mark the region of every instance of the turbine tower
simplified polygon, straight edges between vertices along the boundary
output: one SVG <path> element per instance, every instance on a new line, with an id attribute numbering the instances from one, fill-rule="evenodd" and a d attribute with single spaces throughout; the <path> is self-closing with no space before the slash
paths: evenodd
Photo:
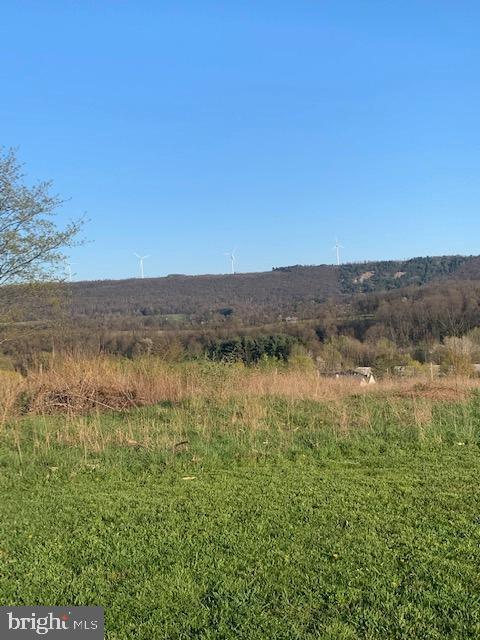
<path id="1" fill-rule="evenodd" d="M 336 239 L 336 242 L 334 247 L 333 248 L 334 251 L 336 251 L 336 258 L 337 266 L 341 265 L 340 264 L 340 249 L 341 249 L 345 248 L 341 245 L 339 243 L 338 239 Z"/>
<path id="2" fill-rule="evenodd" d="M 77 263 L 68 262 L 66 265 L 68 282 L 72 282 L 73 275 L 74 275 L 72 271 L 72 266 L 76 264 Z"/>
<path id="3" fill-rule="evenodd" d="M 235 253 L 236 249 L 233 249 L 231 252 L 227 252 L 224 254 L 230 258 L 231 266 L 231 273 L 232 275 L 235 274 Z"/>
<path id="4" fill-rule="evenodd" d="M 141 256 L 136 253 L 133 254 L 139 259 L 140 272 L 140 276 L 142 280 L 144 277 L 144 260 L 150 257 L 149 255 Z"/>

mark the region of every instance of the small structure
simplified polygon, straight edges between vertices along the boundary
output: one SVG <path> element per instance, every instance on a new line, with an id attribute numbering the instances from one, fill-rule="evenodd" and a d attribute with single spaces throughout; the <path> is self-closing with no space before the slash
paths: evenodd
<path id="1" fill-rule="evenodd" d="M 371 376 L 372 374 L 372 367 L 368 366 L 364 367 L 360 367 L 360 366 L 355 368 L 355 372 L 357 372 L 365 376 Z"/>
<path id="2" fill-rule="evenodd" d="M 338 379 L 341 377 L 353 378 L 359 381 L 361 386 L 375 384 L 376 382 L 372 372 L 371 367 L 357 367 L 356 369 L 337 372 L 334 376 Z"/>

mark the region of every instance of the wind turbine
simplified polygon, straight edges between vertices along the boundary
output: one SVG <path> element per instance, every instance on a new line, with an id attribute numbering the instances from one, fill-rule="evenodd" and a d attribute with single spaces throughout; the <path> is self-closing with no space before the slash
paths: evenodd
<path id="1" fill-rule="evenodd" d="M 235 274 L 235 253 L 236 249 L 234 249 L 230 252 L 226 252 L 225 255 L 229 257 L 231 262 L 231 274 Z"/>
<path id="2" fill-rule="evenodd" d="M 341 249 L 345 248 L 343 246 L 339 244 L 338 238 L 337 237 L 335 245 L 333 248 L 334 251 L 336 251 L 336 256 L 337 266 L 341 265 L 340 264 L 340 249 Z"/>
<path id="3" fill-rule="evenodd" d="M 150 257 L 149 255 L 141 256 L 136 253 L 133 254 L 139 259 L 140 271 L 140 275 L 143 280 L 144 277 L 144 260 Z"/>
<path id="4" fill-rule="evenodd" d="M 72 282 L 73 273 L 72 272 L 72 266 L 76 264 L 77 263 L 74 263 L 68 262 L 66 265 L 68 280 L 68 282 Z"/>

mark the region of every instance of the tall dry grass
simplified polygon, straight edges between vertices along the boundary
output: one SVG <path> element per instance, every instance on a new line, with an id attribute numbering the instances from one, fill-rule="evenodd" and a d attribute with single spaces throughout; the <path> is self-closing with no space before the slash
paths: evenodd
<path id="1" fill-rule="evenodd" d="M 32 437 L 34 451 L 48 451 L 53 444 L 81 447 L 85 452 L 101 451 L 110 446 L 139 447 L 175 455 L 186 447 L 193 432 L 206 444 L 222 431 L 257 454 L 260 448 L 269 449 L 271 436 L 278 437 L 284 447 L 294 442 L 298 434 L 318 433 L 325 427 L 341 439 L 359 430 L 383 429 L 384 425 L 395 424 L 406 430 L 414 429 L 419 439 L 436 437 L 452 428 L 476 430 L 467 403 L 463 403 L 480 385 L 480 380 L 462 378 L 383 380 L 375 385 L 363 386 L 355 379 L 321 377 L 314 371 L 304 371 L 289 367 L 266 369 L 201 362 L 169 364 L 155 358 L 126 360 L 109 357 L 85 358 L 67 357 L 55 360 L 48 370 L 31 370 L 25 377 L 9 372 L 0 373 L 0 420 L 4 427 L 3 434 L 20 452 L 26 440 Z M 444 401 L 457 403 L 453 413 L 445 412 L 445 425 L 439 427 L 439 414 L 434 405 Z M 153 405 L 150 411 L 129 413 L 125 409 Z M 316 401 L 318 405 L 298 406 L 301 400 Z M 35 417 L 27 421 L 14 419 L 22 415 Z"/>
<path id="2" fill-rule="evenodd" d="M 133 407 L 151 405 L 164 401 L 175 402 L 188 398 L 209 398 L 221 401 L 232 399 L 277 396 L 294 400 L 339 401 L 347 397 L 358 394 L 405 398 L 427 398 L 433 401 L 465 399 L 475 389 L 480 388 L 480 380 L 468 378 L 410 379 L 389 379 L 381 381 L 375 385 L 361 386 L 357 379 L 321 377 L 316 371 L 305 371 L 287 367 L 275 369 L 248 368 L 244 366 L 202 362 L 171 364 L 155 358 L 145 358 L 134 361 L 102 356 L 96 358 L 66 357 L 57 359 L 48 370 L 30 370 L 25 377 L 12 372 L 0 372 L 0 421 L 4 422 L 12 417 L 23 413 L 50 414 L 62 412 L 76 415 L 95 410 L 121 411 Z"/>

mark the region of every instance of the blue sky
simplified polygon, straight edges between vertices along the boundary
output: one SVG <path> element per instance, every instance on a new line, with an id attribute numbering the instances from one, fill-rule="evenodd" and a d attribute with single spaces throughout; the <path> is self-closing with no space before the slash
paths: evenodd
<path id="1" fill-rule="evenodd" d="M 344 244 L 343 260 L 383 259 L 451 253 L 480 254 L 480 77 L 479 2 L 424 0 L 401 2 L 362 0 L 229 1 L 63 0 L 3 0 L 0 25 L 0 143 L 18 148 L 30 180 L 52 178 L 57 191 L 69 199 L 61 214 L 61 221 L 85 212 L 90 221 L 83 232 L 90 243 L 71 252 L 77 279 L 131 277 L 139 271 L 133 252 L 152 255 L 144 264 L 147 275 L 227 272 L 229 267 L 225 252 L 236 246 L 239 271 L 269 270 L 273 265 L 333 263 L 335 236 Z"/>

